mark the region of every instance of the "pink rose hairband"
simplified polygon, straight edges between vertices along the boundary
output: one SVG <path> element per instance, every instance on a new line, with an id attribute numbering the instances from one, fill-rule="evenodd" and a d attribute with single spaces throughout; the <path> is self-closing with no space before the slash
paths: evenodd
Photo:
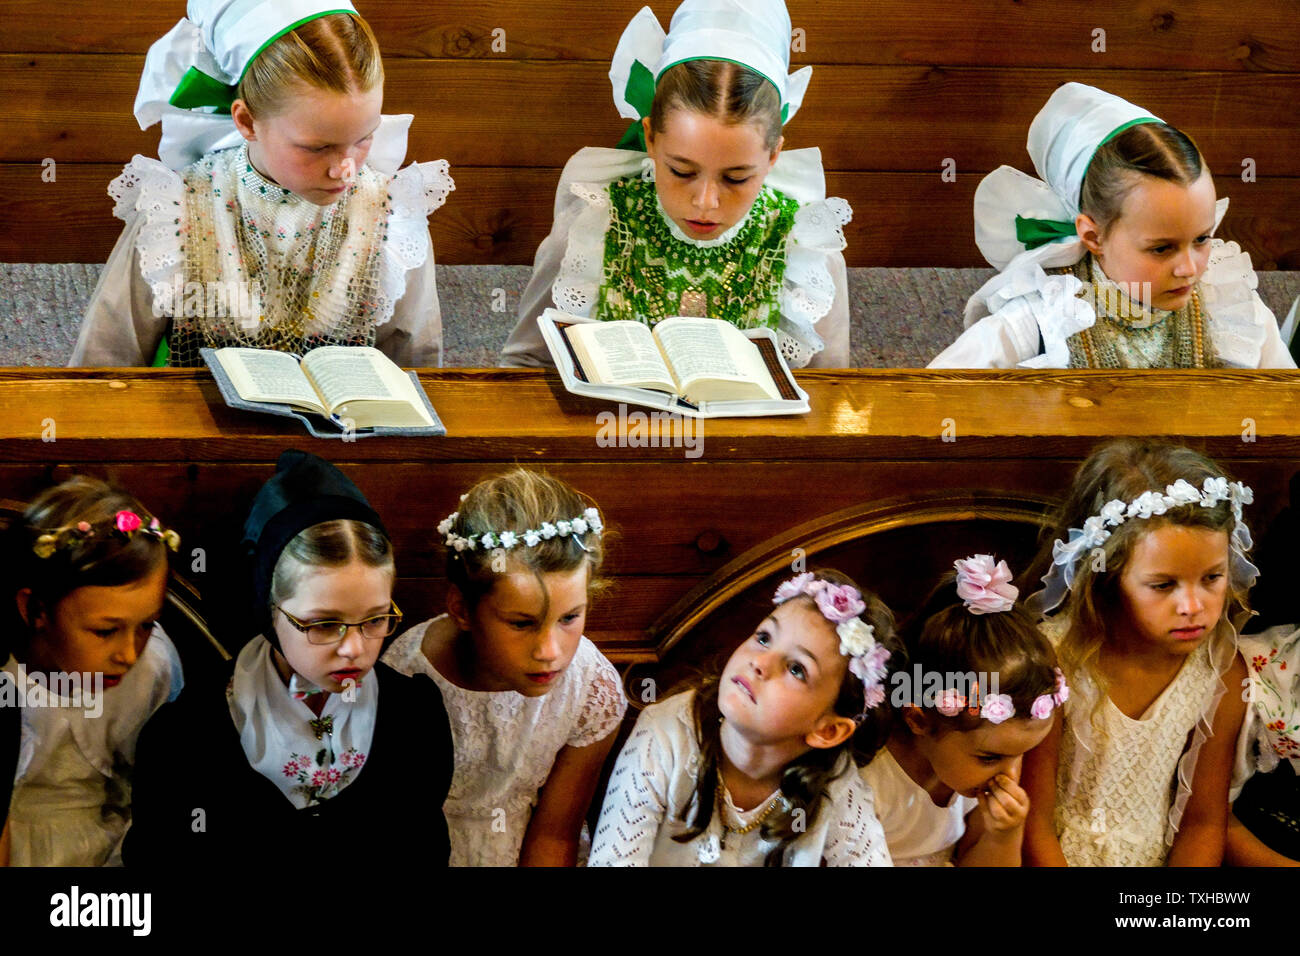
<path id="1" fill-rule="evenodd" d="M 39 535 L 33 545 L 33 552 L 42 559 L 52 556 L 56 550 L 73 548 L 100 534 L 117 533 L 129 539 L 136 533 L 160 539 L 173 553 L 179 549 L 180 537 L 176 531 L 163 528 L 158 518 L 150 517 L 146 523 L 142 517 L 129 510 L 119 510 L 108 527 L 97 527 L 86 521 L 80 521 Z"/>
<path id="2" fill-rule="evenodd" d="M 859 722 L 865 719 L 867 712 L 885 701 L 884 682 L 888 672 L 887 663 L 891 655 L 888 649 L 874 638 L 874 627 L 859 618 L 866 607 L 859 591 L 850 585 L 838 585 L 816 578 L 812 572 L 804 572 L 781 584 L 775 593 L 773 604 L 780 605 L 799 596 L 811 596 L 822 615 L 835 626 L 840 641 L 839 652 L 850 659 L 848 670 L 863 683 L 865 711 L 854 719 Z"/>
<path id="3" fill-rule="evenodd" d="M 977 615 L 1006 612 L 1013 608 L 1020 591 L 1011 582 L 1012 574 L 1004 559 L 995 563 L 992 555 L 977 555 L 954 562 L 957 578 L 956 592 L 970 612 Z M 1069 691 L 1061 668 L 1055 668 L 1056 686 L 1052 693 L 1039 695 L 1030 706 L 1030 716 L 1035 719 L 1043 719 L 1050 715 L 1054 707 L 1062 705 L 1068 698 Z M 979 701 L 979 717 L 998 725 L 1015 715 L 1013 699 L 1008 694 L 990 694 Z M 966 697 L 956 690 L 948 689 L 939 693 L 935 707 L 944 716 L 953 717 L 969 707 Z"/>

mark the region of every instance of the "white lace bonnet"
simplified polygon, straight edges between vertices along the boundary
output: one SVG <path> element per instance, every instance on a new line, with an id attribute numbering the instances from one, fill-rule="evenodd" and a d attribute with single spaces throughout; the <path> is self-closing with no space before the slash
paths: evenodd
<path id="1" fill-rule="evenodd" d="M 974 194 L 975 241 L 989 263 L 1000 270 L 1025 250 L 1042 249 L 1046 267 L 1071 263 L 1080 258 L 1074 221 L 1079 213 L 1080 193 L 1085 174 L 1098 148 L 1135 124 L 1164 122 L 1141 108 L 1117 96 L 1073 81 L 1058 88 L 1033 120 L 1028 132 L 1027 149 L 1039 179 L 1004 164 L 983 179 Z"/>
<path id="2" fill-rule="evenodd" d="M 181 170 L 207 153 L 236 146 L 243 142 L 230 117 L 229 108 L 248 65 L 276 39 L 308 21 L 332 14 L 357 12 L 348 0 L 189 0 L 186 17 L 149 49 L 133 112 L 143 130 L 159 122 L 163 125 L 158 158 L 171 169 Z M 383 116 L 366 164 L 385 173 L 395 173 L 404 158 L 411 114 Z"/>
<path id="3" fill-rule="evenodd" d="M 717 59 L 735 62 L 756 71 L 773 84 L 781 96 L 783 123 L 792 118 L 800 107 L 813 71 L 810 65 L 790 74 L 791 21 L 783 0 L 684 0 L 674 14 L 666 35 L 650 7 L 643 7 L 626 27 L 615 52 L 610 72 L 615 102 L 621 116 L 637 122 L 649 116 L 656 84 L 666 70 L 680 63 L 700 59 Z"/>

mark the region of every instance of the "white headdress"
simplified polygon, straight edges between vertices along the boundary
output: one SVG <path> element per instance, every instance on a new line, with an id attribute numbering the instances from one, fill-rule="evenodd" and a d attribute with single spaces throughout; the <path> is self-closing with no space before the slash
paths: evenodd
<path id="1" fill-rule="evenodd" d="M 186 18 L 152 45 L 148 53 L 133 112 L 143 130 L 159 122 L 163 125 L 158 157 L 171 169 L 180 170 L 209 152 L 236 146 L 243 142 L 228 114 L 236 89 L 250 63 L 277 38 L 311 20 L 332 14 L 358 12 L 345 0 L 189 0 Z M 395 173 L 405 155 L 407 134 L 412 115 L 383 116 L 366 163 L 381 172 Z"/>
<path id="2" fill-rule="evenodd" d="M 610 72 L 615 101 L 621 116 L 637 122 L 649 115 L 656 84 L 668 68 L 683 62 L 700 59 L 715 59 L 735 62 L 754 70 L 772 83 L 781 96 L 783 123 L 791 119 L 800 107 L 813 71 L 807 66 L 790 75 L 791 22 L 783 0 L 684 0 L 674 14 L 666 35 L 650 7 L 642 7 L 624 31 L 615 53 Z"/>
<path id="3" fill-rule="evenodd" d="M 1115 499 L 1105 504 L 1099 514 L 1087 518 L 1082 529 L 1069 528 L 1068 541 L 1054 540 L 1052 565 L 1042 579 L 1044 588 L 1030 597 L 1025 604 L 1034 614 L 1043 615 L 1060 606 L 1073 584 L 1079 563 L 1095 548 L 1100 548 L 1111 535 L 1111 530 L 1132 519 L 1145 519 L 1164 514 L 1172 508 L 1193 505 L 1208 508 L 1229 501 L 1234 520 L 1230 536 L 1230 580 L 1250 588 L 1260 573 L 1245 555 L 1253 544 L 1249 530 L 1242 517 L 1243 505 L 1253 502 L 1253 490 L 1239 482 L 1229 482 L 1222 476 L 1205 478 L 1202 490 L 1181 478 L 1163 491 L 1146 491 L 1131 502 Z"/>
<path id="4" fill-rule="evenodd" d="M 1080 193 L 1085 174 L 1098 148 L 1133 125 L 1163 121 L 1124 99 L 1083 84 L 1069 82 L 1056 90 L 1033 120 L 1028 133 L 1027 149 L 1040 178 L 1035 178 L 1006 165 L 985 176 L 977 189 L 974 202 L 976 243 L 987 260 L 999 270 L 1028 249 L 1042 249 L 1043 267 L 1074 263 L 1079 257 L 1074 221 L 1079 213 Z"/>

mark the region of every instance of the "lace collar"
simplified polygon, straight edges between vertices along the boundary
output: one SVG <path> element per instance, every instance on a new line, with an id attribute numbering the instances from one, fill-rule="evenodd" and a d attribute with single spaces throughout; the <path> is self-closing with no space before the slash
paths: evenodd
<path id="1" fill-rule="evenodd" d="M 1090 252 L 1087 258 L 1094 285 L 1094 304 L 1109 319 L 1121 325 L 1136 330 L 1151 328 L 1173 316 L 1176 312 L 1147 306 L 1135 301 L 1127 294 L 1125 287 L 1109 279 L 1094 256 Z"/>
<path id="2" fill-rule="evenodd" d="M 268 201 L 292 204 L 306 202 L 291 191 L 271 181 L 258 172 L 253 166 L 249 157 L 247 144 L 239 146 L 233 159 L 241 187 L 251 195 Z"/>

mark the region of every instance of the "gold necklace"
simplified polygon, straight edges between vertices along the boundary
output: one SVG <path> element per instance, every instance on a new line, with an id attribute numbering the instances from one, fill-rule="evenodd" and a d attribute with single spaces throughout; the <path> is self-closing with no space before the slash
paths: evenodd
<path id="1" fill-rule="evenodd" d="M 724 812 L 724 801 L 723 797 L 725 786 L 720 770 L 715 793 L 719 816 L 723 829 L 718 849 L 725 849 L 726 838 L 732 833 L 743 835 L 753 830 L 764 822 L 783 799 L 779 789 L 771 795 L 768 799 L 766 808 L 752 821 L 743 827 L 732 827 L 727 824 Z"/>

